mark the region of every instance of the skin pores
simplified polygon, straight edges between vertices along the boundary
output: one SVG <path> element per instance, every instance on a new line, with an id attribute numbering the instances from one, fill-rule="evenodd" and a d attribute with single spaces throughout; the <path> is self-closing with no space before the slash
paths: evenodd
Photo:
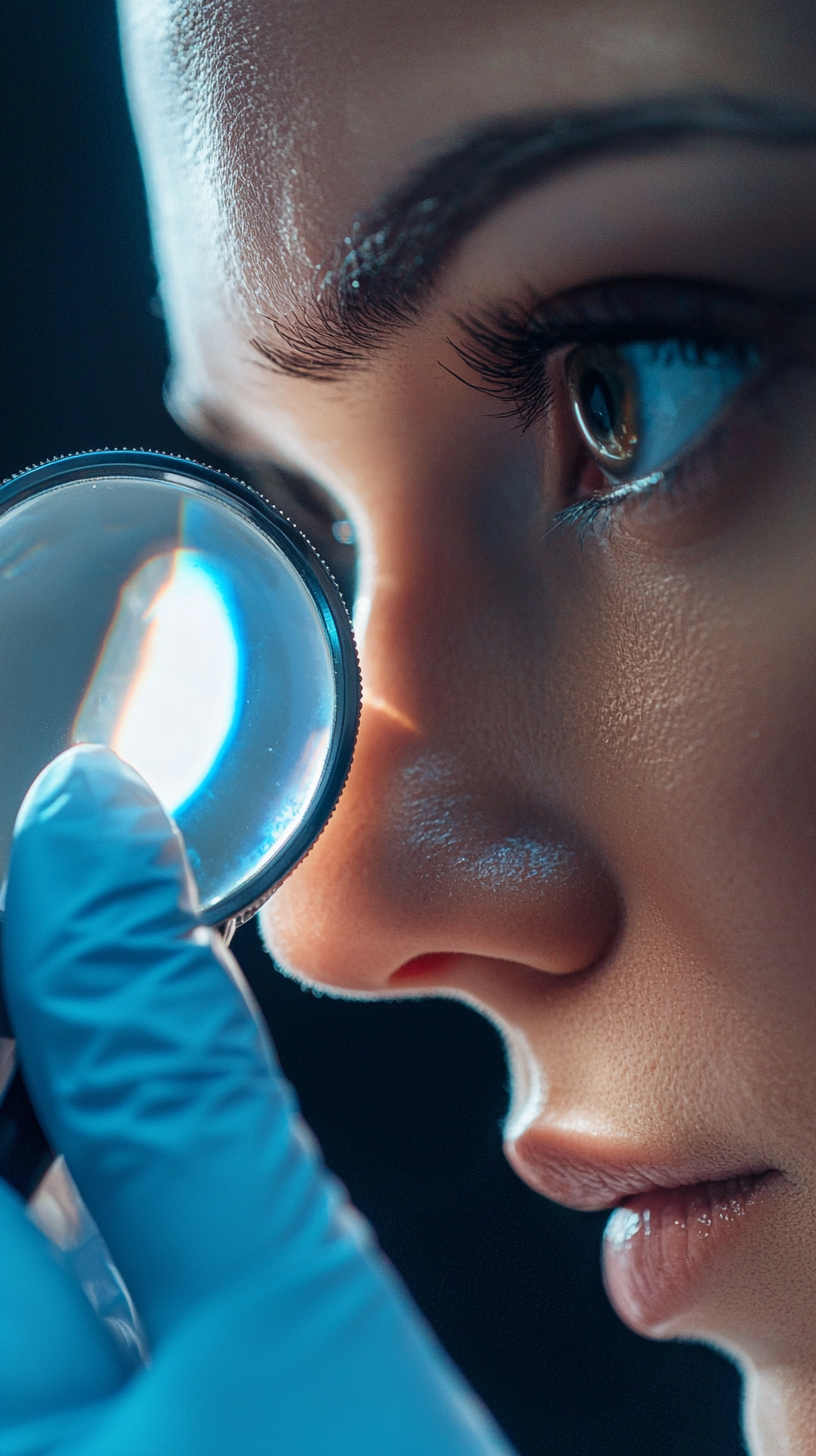
<path id="1" fill-rule="evenodd" d="M 743 136 L 691 134 L 585 155 L 521 186 L 483 214 L 450 251 L 411 317 L 348 368 L 322 380 L 279 372 L 265 355 L 312 316 L 321 267 L 378 196 L 463 134 L 495 120 L 715 91 L 793 109 L 815 107 L 816 26 L 800 5 L 566 5 L 227 4 L 199 8 L 129 0 L 121 6 L 131 94 L 145 162 L 173 357 L 171 401 L 188 428 L 245 462 L 274 496 L 319 487 L 355 525 L 365 703 L 355 766 L 338 811 L 310 856 L 264 910 L 263 931 L 276 958 L 299 977 L 361 995 L 453 991 L 484 1009 L 505 1032 L 515 1076 L 507 1150 L 519 1173 L 544 1193 L 580 1207 L 616 1207 L 606 1261 L 609 1290 L 622 1316 L 646 1334 L 702 1336 L 736 1355 L 748 1374 L 748 1424 L 756 1453 L 816 1451 L 816 900 L 816 424 L 813 340 L 816 148 Z M 497 397 L 466 346 L 468 319 L 529 312 L 568 295 L 582 334 L 626 317 L 626 338 L 687 338 L 706 325 L 709 350 L 741 349 L 747 380 L 653 492 L 633 496 L 582 525 L 560 513 L 609 487 L 578 429 L 567 382 L 570 337 L 539 362 L 547 401 L 523 431 L 506 390 Z"/>

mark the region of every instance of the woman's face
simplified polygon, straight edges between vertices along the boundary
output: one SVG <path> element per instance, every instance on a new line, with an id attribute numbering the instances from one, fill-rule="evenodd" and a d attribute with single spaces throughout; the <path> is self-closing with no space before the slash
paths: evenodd
<path id="1" fill-rule="evenodd" d="M 361 995 L 453 993 L 486 1010 L 506 1035 L 514 1076 L 507 1156 L 536 1190 L 577 1208 L 617 1208 L 604 1251 L 609 1292 L 622 1318 L 646 1335 L 703 1337 L 738 1355 L 749 1372 L 749 1417 L 758 1451 L 816 1450 L 816 1366 L 816 123 L 816 17 L 800 0 L 587 3 L 583 0 L 351 0 L 190 5 L 131 0 L 122 7 L 131 92 L 144 151 L 174 360 L 171 403 L 191 431 L 243 461 L 257 482 L 343 557 L 330 523 L 351 520 L 358 540 L 357 621 L 366 689 L 359 742 L 347 791 L 322 838 L 261 917 L 274 958 L 299 978 Z"/>

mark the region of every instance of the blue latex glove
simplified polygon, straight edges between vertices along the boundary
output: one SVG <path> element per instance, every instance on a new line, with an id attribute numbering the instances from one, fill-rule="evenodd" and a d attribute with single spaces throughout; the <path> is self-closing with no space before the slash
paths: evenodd
<path id="1" fill-rule="evenodd" d="M 47 1452 L 69 1456 L 451 1456 L 508 1456 L 509 1447 L 439 1347 L 337 1183 L 326 1172 L 234 964 L 216 936 L 197 923 L 191 879 L 180 839 L 144 782 L 106 749 L 82 748 L 67 751 L 38 778 L 18 817 L 8 883 L 3 945 L 6 996 L 29 1092 L 52 1144 L 61 1151 L 133 1297 L 150 1343 L 152 1364 L 134 1375 L 69 1271 L 61 1266 L 11 1190 L 0 1186 L 0 1454 Z"/>

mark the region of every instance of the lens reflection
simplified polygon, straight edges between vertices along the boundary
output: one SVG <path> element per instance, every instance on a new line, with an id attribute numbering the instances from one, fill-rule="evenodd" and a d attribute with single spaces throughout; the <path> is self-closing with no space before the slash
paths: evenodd
<path id="1" fill-rule="evenodd" d="M 215 565 L 200 552 L 183 548 L 151 559 L 135 572 L 122 589 L 117 610 L 74 725 L 72 742 L 106 743 L 151 785 L 168 813 L 174 814 L 204 785 L 229 740 L 238 707 L 240 669 L 239 626 L 233 619 Z"/>
<path id="2" fill-rule="evenodd" d="M 106 743 L 141 773 L 176 820 L 185 838 L 204 909 L 213 921 L 226 904 L 231 914 L 288 871 L 321 826 L 310 818 L 327 784 L 337 782 L 338 677 L 329 634 L 334 618 L 285 533 L 282 541 L 255 510 L 175 471 L 148 478 L 112 474 L 72 480 L 8 503 L 0 519 L 0 881 L 5 877 L 14 818 L 29 784 L 48 761 L 72 742 Z M 343 730 L 350 755 L 349 714 L 345 705 Z"/>

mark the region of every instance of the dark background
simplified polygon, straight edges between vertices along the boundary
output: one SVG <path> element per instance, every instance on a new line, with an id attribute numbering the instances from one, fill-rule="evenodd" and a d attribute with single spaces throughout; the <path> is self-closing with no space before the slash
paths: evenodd
<path id="1" fill-rule="evenodd" d="M 516 1180 L 502 1159 L 499 1126 L 506 1103 L 506 1076 L 501 1047 L 493 1030 L 470 1011 L 450 1003 L 344 1004 L 304 992 L 275 973 L 251 926 L 238 933 L 235 947 L 272 1028 L 281 1058 L 332 1168 L 343 1178 L 441 1338 L 524 1456 L 735 1456 L 740 1451 L 737 1376 L 723 1360 L 701 1348 L 651 1345 L 623 1328 L 605 1301 L 598 1270 L 603 1216 L 573 1214 L 539 1199 Z M 122 89 L 112 0 L 5 0 L 3 8 L 3 295 L 1 476 L 55 455 L 96 447 L 147 447 L 207 459 L 174 425 L 161 406 L 165 351 L 162 324 L 149 306 L 155 288 L 141 182 Z"/>

